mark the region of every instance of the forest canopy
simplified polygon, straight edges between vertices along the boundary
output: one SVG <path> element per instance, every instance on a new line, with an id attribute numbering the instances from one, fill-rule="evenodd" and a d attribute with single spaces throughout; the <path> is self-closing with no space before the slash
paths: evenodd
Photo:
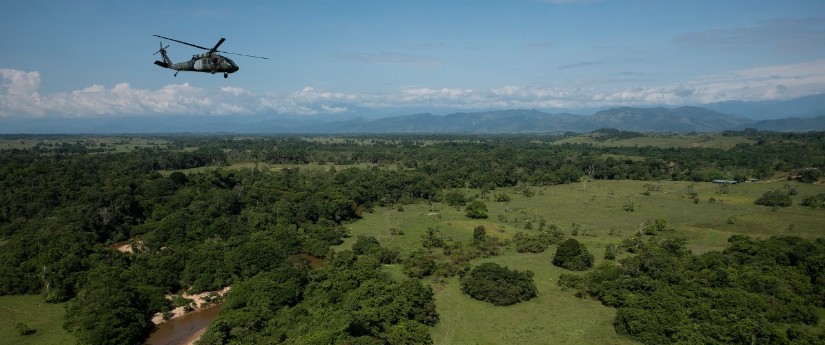
<path id="1" fill-rule="evenodd" d="M 723 148 L 701 147 L 614 146 L 561 142 L 571 135 L 436 136 L 430 135 L 323 137 L 196 135 L 107 138 L 63 136 L 28 138 L 4 136 L 7 148 L 0 149 L 0 295 L 40 294 L 47 303 L 68 303 L 64 326 L 82 343 L 142 343 L 152 329 L 151 315 L 168 312 L 175 306 L 164 296 L 177 293 L 213 291 L 232 286 L 225 311 L 205 336 L 204 342 L 328 342 L 431 343 L 427 328 L 439 322 L 430 286 L 421 283 L 420 277 L 451 278 L 478 257 L 493 257 L 510 248 L 520 253 L 540 253 L 564 240 L 564 234 L 537 219 L 525 221 L 524 234 L 504 240 L 492 234 L 495 229 L 479 227 L 465 244 L 433 227 L 421 239 L 422 249 L 403 253 L 383 246 L 374 238 L 360 238 L 351 251 L 331 252 L 348 234 L 346 225 L 383 206 L 403 210 L 403 205 L 443 203 L 462 211 L 467 220 L 487 220 L 490 205 L 510 203 L 510 194 L 528 198 L 537 187 L 602 180 L 682 181 L 707 182 L 720 178 L 742 181 L 794 173 L 807 183 L 815 181 L 825 169 L 825 141 L 823 133 L 775 133 L 746 131 L 722 133 L 718 136 L 741 136 L 754 143 Z M 809 331 L 817 318 L 810 306 L 822 301 L 821 280 L 820 243 L 787 238 L 771 245 L 736 237 L 725 252 L 693 256 L 637 241 L 626 245 L 637 253 L 612 266 L 601 266 L 570 284 L 620 310 L 617 330 L 638 339 L 660 340 L 679 339 L 686 330 L 665 328 L 659 333 L 642 316 L 678 317 L 664 312 L 690 299 L 682 295 L 667 300 L 668 306 L 650 306 L 653 301 L 610 286 L 615 279 L 626 279 L 640 289 L 699 291 L 758 306 L 762 316 L 729 320 L 739 334 L 720 330 L 704 339 L 739 339 L 746 336 L 820 339 Z M 527 282 L 528 272 L 500 272 L 521 289 L 515 299 L 494 299 L 502 304 L 529 299 L 537 290 Z M 756 269 L 738 260 L 753 249 L 793 272 L 786 282 L 764 258 Z M 691 305 L 697 312 L 674 321 L 713 325 L 721 315 Z M 410 279 L 389 278 L 380 265 L 400 263 Z M 326 259 L 326 266 L 315 270 L 296 257 L 300 254 Z M 721 272 L 715 259 L 747 268 L 747 273 Z M 796 197 L 808 207 L 822 208 L 822 195 Z M 722 292 L 695 288 L 709 280 L 725 288 Z M 790 191 L 784 190 L 766 200 L 785 202 Z M 131 243 L 131 254 L 118 251 L 114 244 Z M 810 256 L 783 251 L 789 247 L 810 252 Z M 651 269 L 648 255 L 665 268 Z M 674 274 L 691 272 L 703 266 L 697 276 Z M 761 333 L 752 330 L 766 325 L 771 327 Z M 632 140 L 644 135 L 622 133 Z M 634 267 L 628 279 L 624 270 Z M 761 308 L 781 304 L 783 308 Z"/>

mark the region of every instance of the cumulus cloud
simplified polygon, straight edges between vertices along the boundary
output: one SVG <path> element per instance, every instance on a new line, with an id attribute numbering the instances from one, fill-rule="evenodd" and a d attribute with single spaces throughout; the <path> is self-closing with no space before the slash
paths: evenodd
<path id="1" fill-rule="evenodd" d="M 236 115 L 273 113 L 295 115 L 340 114 L 353 112 L 360 109 L 426 108 L 463 111 L 467 110 L 521 108 L 590 108 L 620 106 L 669 106 L 692 105 L 731 100 L 772 100 L 787 99 L 825 92 L 825 59 L 789 65 L 766 66 L 703 76 L 672 85 L 621 87 L 609 82 L 576 83 L 569 85 L 506 85 L 488 90 L 448 87 L 404 87 L 377 93 L 352 93 L 327 91 L 308 86 L 296 91 L 287 93 L 262 92 L 235 87 L 223 87 L 217 90 L 195 87 L 187 83 L 167 85 L 155 90 L 135 88 L 126 82 L 112 86 L 92 85 L 78 90 L 48 94 L 40 94 L 40 72 L 0 69 L 0 117 L 35 117 L 52 116 L 75 117 L 147 115 Z"/>
<path id="2" fill-rule="evenodd" d="M 0 95 L 0 116 L 7 117 L 18 115 L 39 116 L 67 116 L 71 117 L 115 115 L 189 114 L 210 115 L 243 114 L 253 112 L 241 104 L 234 102 L 242 90 L 226 89 L 221 93 L 210 92 L 206 89 L 193 87 L 187 83 L 168 85 L 156 90 L 137 89 L 126 83 L 120 83 L 111 88 L 100 85 L 94 85 L 78 90 L 47 95 L 41 95 L 38 90 L 40 85 L 40 72 L 26 72 L 8 69 L 0 69 L 0 76 L 4 78 Z"/>

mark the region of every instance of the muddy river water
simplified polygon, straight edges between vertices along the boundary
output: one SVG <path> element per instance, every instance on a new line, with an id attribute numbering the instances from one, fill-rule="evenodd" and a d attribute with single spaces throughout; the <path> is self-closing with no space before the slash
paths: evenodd
<path id="1" fill-rule="evenodd" d="M 222 308 L 221 304 L 204 309 L 197 310 L 169 320 L 162 324 L 158 325 L 156 330 L 149 337 L 145 343 L 149 345 L 183 345 L 192 343 L 204 332 L 208 325 L 216 319 L 219 313 Z M 316 269 L 324 265 L 324 260 L 320 258 L 304 253 L 296 255 L 309 261 L 310 266 Z"/>
<path id="2" fill-rule="evenodd" d="M 194 341 L 206 328 L 209 324 L 217 318 L 218 314 L 222 308 L 222 305 L 217 305 L 212 307 L 195 311 L 173 319 L 169 320 L 158 326 L 156 330 L 151 334 L 146 343 L 150 345 L 177 345 L 188 344 Z"/>

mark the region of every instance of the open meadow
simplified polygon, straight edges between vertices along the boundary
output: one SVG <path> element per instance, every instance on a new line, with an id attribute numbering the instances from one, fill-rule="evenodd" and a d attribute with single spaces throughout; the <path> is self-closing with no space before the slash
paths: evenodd
<path id="1" fill-rule="evenodd" d="M 100 152 L 130 152 L 139 148 L 150 148 L 154 147 L 167 148 L 169 144 L 169 140 L 154 138 L 134 136 L 123 137 L 109 136 L 65 136 L 61 135 L 47 136 L 18 137 L 11 135 L 0 136 L 0 150 L 13 149 L 28 149 L 40 146 L 49 149 L 54 149 L 63 147 L 69 145 L 81 145 L 93 151 L 96 150 Z"/>
<path id="2" fill-rule="evenodd" d="M 646 146 L 676 148 L 713 148 L 728 149 L 738 144 L 753 144 L 754 140 L 739 136 L 724 136 L 718 133 L 700 134 L 654 133 L 650 133 L 636 137 L 611 139 L 601 140 L 602 133 L 592 133 L 580 135 L 556 141 L 555 144 L 587 144 L 604 147 L 642 147 Z"/>
<path id="3" fill-rule="evenodd" d="M 575 237 L 594 255 L 597 266 L 603 259 L 605 246 L 633 235 L 648 221 L 664 218 L 672 229 L 659 236 L 683 236 L 694 253 L 723 249 L 730 235 L 741 234 L 761 238 L 779 235 L 792 235 L 810 239 L 825 236 L 823 211 L 798 205 L 803 197 L 825 192 L 825 186 L 782 181 L 749 183 L 721 187 L 712 183 L 623 181 L 596 181 L 532 188 L 535 195 L 526 198 L 509 189 L 494 190 L 491 194 L 507 193 L 512 199 L 508 202 L 485 201 L 489 215 L 488 219 L 473 220 L 466 217 L 463 208 L 451 207 L 441 203 L 408 205 L 398 208 L 382 208 L 364 215 L 363 219 L 348 225 L 349 237 L 336 250 L 349 248 L 359 235 L 375 236 L 383 246 L 399 249 L 404 254 L 421 247 L 421 239 L 427 228 L 438 228 L 444 236 L 465 243 L 470 242 L 475 226 L 484 225 L 488 235 L 508 240 L 517 232 L 534 233 L 540 222 L 556 225 L 570 238 L 575 227 L 578 233 Z M 473 260 L 472 265 L 494 262 L 513 269 L 532 271 L 539 291 L 538 298 L 507 307 L 501 307 L 475 300 L 462 293 L 456 276 L 439 282 L 427 280 L 433 287 L 441 320 L 431 331 L 435 344 L 630 344 L 632 340 L 617 335 L 613 328 L 614 309 L 602 306 L 598 301 L 574 297 L 574 291 L 563 289 L 557 285 L 559 275 L 571 272 L 550 264 L 556 249 L 554 245 L 541 254 L 522 254 L 509 247 L 498 256 Z M 755 205 L 754 201 L 767 190 L 795 188 L 794 206 L 776 209 Z M 403 277 L 399 263 L 385 267 L 396 277 Z M 462 189 L 467 196 L 478 195 L 478 190 Z M 650 184 L 656 184 L 655 190 L 647 193 Z"/>
<path id="4" fill-rule="evenodd" d="M 62 328 L 65 313 L 64 304 L 57 304 L 45 303 L 41 295 L 18 295 L 16 296 L 0 296 L 0 344 L 13 344 L 18 345 L 37 344 L 50 345 L 72 344 L 76 341 L 69 333 Z M 16 323 L 23 323 L 35 332 L 33 334 L 21 335 L 14 327 Z"/>

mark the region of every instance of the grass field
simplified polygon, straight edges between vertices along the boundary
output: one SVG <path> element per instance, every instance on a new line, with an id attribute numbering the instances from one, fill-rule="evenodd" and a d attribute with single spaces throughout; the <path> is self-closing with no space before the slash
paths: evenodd
<path id="1" fill-rule="evenodd" d="M 36 344 L 53 344 L 58 345 L 75 343 L 75 339 L 62 328 L 64 311 L 64 304 L 50 304 L 43 302 L 43 297 L 38 295 L 22 295 L 20 296 L 0 296 L 0 344 L 13 344 L 17 345 Z M 34 329 L 35 333 L 23 336 L 16 332 L 13 327 L 16 322 L 21 322 Z"/>
<path id="2" fill-rule="evenodd" d="M 586 245 L 599 264 L 602 260 L 605 246 L 635 234 L 646 221 L 663 217 L 674 229 L 663 235 L 685 237 L 691 250 L 696 253 L 723 249 L 730 234 L 743 234 L 762 238 L 774 235 L 792 235 L 808 238 L 825 237 L 825 210 L 808 208 L 797 205 L 775 210 L 752 203 L 767 190 L 786 188 L 786 181 L 732 185 L 724 195 L 719 186 L 709 183 L 673 182 L 658 182 L 659 190 L 644 196 L 645 181 L 598 181 L 536 188 L 536 195 L 529 197 L 517 196 L 510 190 L 498 190 L 493 193 L 508 192 L 512 201 L 505 203 L 487 201 L 489 219 L 471 220 L 465 217 L 463 210 L 443 205 L 403 205 L 403 212 L 395 208 L 384 208 L 365 215 L 363 219 L 347 226 L 351 237 L 335 249 L 341 250 L 351 246 L 358 235 L 374 236 L 385 246 L 398 248 L 404 253 L 420 248 L 420 239 L 428 227 L 437 228 L 446 236 L 465 243 L 469 242 L 474 227 L 484 225 L 488 235 L 507 239 L 519 231 L 527 233 L 537 231 L 524 229 L 528 220 L 536 230 L 539 219 L 558 226 L 569 236 L 575 222 L 580 230 L 577 239 Z M 600 305 L 597 301 L 576 298 L 571 291 L 563 290 L 555 284 L 560 274 L 570 272 L 550 264 L 555 246 L 540 254 L 520 254 L 508 249 L 500 256 L 472 261 L 473 266 L 489 260 L 515 269 L 534 271 L 539 298 L 509 307 L 499 307 L 472 299 L 461 293 L 456 277 L 442 283 L 429 282 L 436 292 L 436 301 L 441 320 L 431 331 L 436 344 L 625 344 L 633 342 L 616 335 L 612 325 L 615 310 Z M 805 196 L 825 192 L 825 186 L 790 183 L 799 193 L 793 198 L 796 204 Z M 398 264 L 386 268 L 394 277 L 403 277 Z M 698 203 L 685 195 L 688 187 L 697 193 Z M 404 235 L 392 235 L 391 228 L 402 231 Z M 633 204 L 633 212 L 624 210 L 627 204 Z M 469 197 L 478 191 L 464 190 Z"/>
<path id="3" fill-rule="evenodd" d="M 595 140 L 600 133 L 589 133 L 557 141 L 553 143 L 560 144 L 568 143 L 581 144 L 591 144 L 595 146 L 612 147 L 621 147 L 625 146 L 636 147 L 650 146 L 659 147 L 690 148 L 718 148 L 727 149 L 741 143 L 753 144 L 754 141 L 743 137 L 725 136 L 716 133 L 710 134 L 668 134 L 664 133 L 646 134 L 645 136 L 620 140 L 610 139 L 603 141 Z"/>
<path id="4" fill-rule="evenodd" d="M 0 137 L 0 150 L 9 149 L 27 149 L 32 148 L 39 144 L 45 145 L 47 147 L 58 147 L 64 144 L 78 144 L 82 143 L 91 149 L 102 148 L 107 152 L 130 152 L 137 148 L 146 147 L 154 147 L 156 146 L 165 148 L 169 145 L 169 141 L 164 139 L 133 137 L 95 136 L 80 136 L 76 137 L 70 136 L 59 136 L 53 137 L 46 136 L 38 137 L 13 139 L 6 137 Z"/>

